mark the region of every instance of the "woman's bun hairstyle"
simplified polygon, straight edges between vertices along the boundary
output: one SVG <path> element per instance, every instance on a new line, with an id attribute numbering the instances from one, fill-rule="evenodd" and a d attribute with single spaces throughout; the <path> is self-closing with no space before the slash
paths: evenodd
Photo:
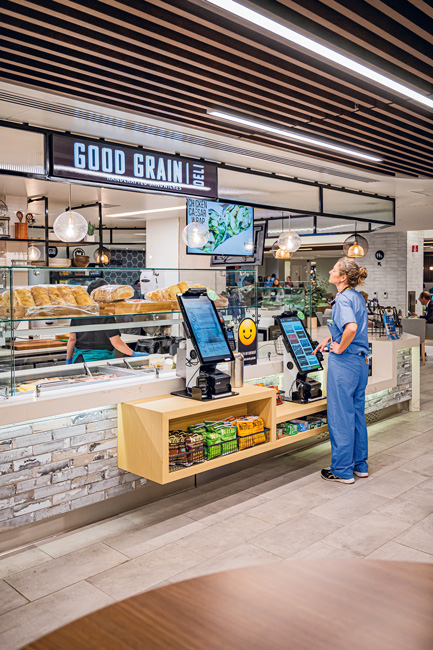
<path id="1" fill-rule="evenodd" d="M 367 269 L 363 266 L 359 266 L 353 258 L 345 257 L 339 260 L 338 262 L 340 270 L 340 275 L 347 275 L 347 280 L 348 286 L 353 288 L 364 283 L 365 278 L 367 278 L 368 274 Z"/>

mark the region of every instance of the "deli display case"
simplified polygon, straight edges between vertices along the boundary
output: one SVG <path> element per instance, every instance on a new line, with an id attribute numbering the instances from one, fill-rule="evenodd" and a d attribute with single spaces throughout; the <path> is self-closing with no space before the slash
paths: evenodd
<path id="1" fill-rule="evenodd" d="M 118 330 L 129 348 L 141 353 L 160 356 L 159 364 L 149 364 L 148 357 L 136 358 L 126 357 L 130 367 L 122 366 L 130 373 L 141 376 L 174 368 L 177 349 L 184 336 L 181 316 L 176 296 L 192 287 L 204 287 L 213 301 L 225 326 L 236 332 L 243 318 L 251 318 L 259 328 L 284 310 L 293 309 L 309 314 L 311 309 L 311 290 L 310 286 L 285 288 L 276 290 L 261 288 L 257 282 L 257 272 L 255 268 L 219 269 L 149 269 L 109 267 L 84 268 L 58 267 L 15 267 L 0 267 L 0 395 L 7 398 L 25 392 L 25 384 L 39 384 L 38 395 L 48 390 L 47 386 L 53 378 L 75 388 L 79 384 L 71 365 L 66 365 L 66 348 L 70 333 Z M 104 279 L 108 284 L 88 293 L 86 288 L 94 279 Z M 121 379 L 119 375 L 104 371 L 104 382 Z M 86 373 L 81 364 L 80 374 Z M 109 363 L 118 365 L 116 359 Z"/>

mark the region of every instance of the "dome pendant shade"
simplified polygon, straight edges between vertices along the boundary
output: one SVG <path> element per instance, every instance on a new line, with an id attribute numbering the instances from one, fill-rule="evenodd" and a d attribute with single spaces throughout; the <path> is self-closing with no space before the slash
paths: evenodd
<path id="1" fill-rule="evenodd" d="M 69 210 L 62 213 L 55 219 L 53 226 L 54 232 L 58 239 L 64 242 L 78 242 L 83 240 L 88 231 L 88 225 L 86 220 L 80 213 Z"/>
<path id="2" fill-rule="evenodd" d="M 289 251 L 285 251 L 280 248 L 278 240 L 273 244 L 271 251 L 275 259 L 284 260 L 288 260 L 292 258 L 293 253 Z"/>
<path id="3" fill-rule="evenodd" d="M 93 254 L 94 259 L 97 264 L 105 265 L 109 263 L 111 259 L 111 252 L 108 248 L 101 246 L 103 247 L 98 247 L 94 252 L 94 256 Z"/>
<path id="4" fill-rule="evenodd" d="M 301 244 L 301 239 L 299 235 L 294 231 L 288 230 L 282 232 L 278 240 L 278 244 L 280 249 L 287 252 L 294 253 L 300 248 Z"/>
<path id="5" fill-rule="evenodd" d="M 349 236 L 346 240 L 343 245 L 343 249 L 344 253 L 347 257 L 354 258 L 359 258 L 363 257 L 367 254 L 368 250 L 368 242 L 362 235 L 354 234 Z"/>
<path id="6" fill-rule="evenodd" d="M 182 232 L 182 238 L 184 242 L 188 247 L 193 248 L 201 248 L 208 242 L 209 238 L 209 231 L 205 225 L 197 222 L 192 222 L 185 227 Z"/>

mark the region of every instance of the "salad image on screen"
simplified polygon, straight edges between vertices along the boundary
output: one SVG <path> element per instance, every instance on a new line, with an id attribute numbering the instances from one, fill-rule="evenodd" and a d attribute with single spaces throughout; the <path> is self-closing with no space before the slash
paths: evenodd
<path id="1" fill-rule="evenodd" d="M 253 232 L 253 208 L 249 206 L 214 202 L 203 200 L 187 199 L 187 220 L 188 224 L 196 221 L 207 226 L 209 233 L 209 240 L 201 249 L 188 247 L 187 252 L 192 254 L 231 255 L 254 255 Z"/>

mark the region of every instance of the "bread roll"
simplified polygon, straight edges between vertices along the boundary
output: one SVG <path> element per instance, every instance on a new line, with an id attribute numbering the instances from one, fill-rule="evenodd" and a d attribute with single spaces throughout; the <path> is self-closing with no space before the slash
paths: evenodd
<path id="1" fill-rule="evenodd" d="M 133 297 L 134 291 L 131 286 L 127 285 L 104 285 L 97 288 L 92 291 L 91 296 L 96 302 L 103 303 L 110 303 L 128 299 Z"/>
<path id="2" fill-rule="evenodd" d="M 61 297 L 62 297 L 66 304 L 77 305 L 77 303 L 70 286 L 64 285 L 59 285 L 57 288 Z"/>
<path id="3" fill-rule="evenodd" d="M 18 304 L 24 308 L 33 307 L 35 306 L 35 302 L 29 289 L 27 288 L 18 288 L 14 290 L 14 296 Z"/>
<path id="4" fill-rule="evenodd" d="M 166 290 L 164 289 L 157 289 L 151 292 L 150 292 L 145 295 L 146 299 L 147 299 L 158 302 L 169 299 L 166 297 Z"/>
<path id="5" fill-rule="evenodd" d="M 175 284 L 177 285 L 171 285 L 168 289 L 168 299 L 171 300 L 176 300 L 177 298 L 177 294 L 182 293 L 181 289 L 180 289 L 179 285 Z"/>
<path id="6" fill-rule="evenodd" d="M 62 297 L 57 287 L 52 286 L 48 286 L 47 289 L 51 302 L 51 304 L 56 305 L 65 305 L 66 303 L 64 299 Z"/>
<path id="7" fill-rule="evenodd" d="M 178 283 L 178 287 L 179 287 L 181 293 L 185 293 L 190 287 L 190 283 L 186 281 L 182 281 Z"/>
<path id="8" fill-rule="evenodd" d="M 48 292 L 46 288 L 41 286 L 35 286 L 31 288 L 31 293 L 35 302 L 36 306 L 45 306 L 51 304 L 51 301 Z"/>
<path id="9" fill-rule="evenodd" d="M 84 287 L 80 286 L 76 286 L 72 288 L 73 294 L 78 305 L 83 306 L 93 305 L 95 304 L 91 297 L 88 294 Z"/>

